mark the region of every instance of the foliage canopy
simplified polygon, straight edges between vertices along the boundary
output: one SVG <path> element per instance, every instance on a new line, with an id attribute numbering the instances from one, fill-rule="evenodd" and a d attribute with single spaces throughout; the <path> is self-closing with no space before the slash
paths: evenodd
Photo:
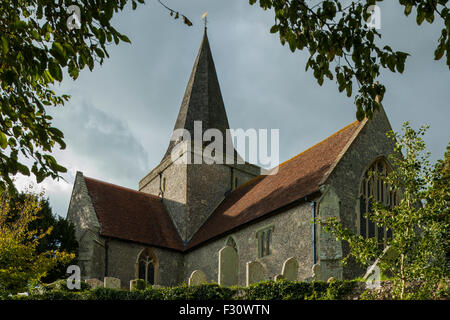
<path id="1" fill-rule="evenodd" d="M 124 9 L 129 0 L 100 1 L 81 0 L 77 1 L 59 0 L 1 0 L 0 5 L 0 176 L 0 191 L 7 189 L 15 190 L 11 177 L 19 173 L 28 176 L 34 174 L 38 183 L 47 177 L 58 178 L 66 169 L 57 163 L 51 152 L 56 145 L 64 149 L 63 133 L 51 124 L 52 117 L 47 112 L 47 108 L 61 106 L 68 100 L 69 96 L 56 94 L 52 87 L 63 80 L 64 70 L 71 79 L 77 79 L 81 70 L 87 68 L 92 71 L 96 65 L 100 64 L 109 57 L 107 46 L 113 43 L 130 42 L 129 38 L 118 31 L 110 24 L 114 14 Z M 68 26 L 73 23 L 74 13 L 66 10 L 72 5 L 77 5 L 80 11 L 79 28 Z M 29 166 L 19 161 L 19 155 L 33 160 L 33 164 Z M 136 9 L 137 5 L 136 1 L 132 0 L 132 8 Z"/>
<path id="2" fill-rule="evenodd" d="M 24 197 L 23 201 L 11 201 L 11 197 L 5 192 L 0 200 L 0 295 L 10 293 L 24 291 L 31 283 L 39 280 L 60 263 L 67 263 L 74 259 L 75 255 L 70 253 L 56 249 L 51 249 L 40 252 L 38 250 L 40 241 L 51 233 L 52 227 L 43 230 L 39 229 L 35 229 L 31 226 L 39 219 L 39 213 L 41 209 L 40 195 L 29 193 Z"/>
<path id="3" fill-rule="evenodd" d="M 306 70 L 311 69 L 318 83 L 322 85 L 325 78 L 336 81 L 340 92 L 345 91 L 348 97 L 352 97 L 354 84 L 358 85 L 358 92 L 355 96 L 356 112 L 357 119 L 361 120 L 365 117 L 371 118 L 374 111 L 378 109 L 386 90 L 385 86 L 377 81 L 381 71 L 381 67 L 386 68 L 393 72 L 403 73 L 408 53 L 393 50 L 390 46 L 380 44 L 382 35 L 379 31 L 366 23 L 371 17 L 371 6 L 384 0 L 360 0 L 356 1 L 334 0 L 313 1 L 297 0 L 259 0 L 260 7 L 266 10 L 273 10 L 275 15 L 275 24 L 271 27 L 270 32 L 279 34 L 280 40 L 283 45 L 287 43 L 292 52 L 297 50 L 309 52 L 309 58 L 306 64 Z M 404 7 L 404 15 L 409 16 L 415 8 L 417 25 L 421 25 L 425 21 L 431 24 L 437 18 L 443 25 L 434 54 L 435 60 L 439 60 L 446 54 L 446 64 L 450 69 L 450 10 L 447 6 L 448 0 L 399 0 L 400 5 Z M 251 5 L 255 4 L 258 0 L 248 0 Z"/>

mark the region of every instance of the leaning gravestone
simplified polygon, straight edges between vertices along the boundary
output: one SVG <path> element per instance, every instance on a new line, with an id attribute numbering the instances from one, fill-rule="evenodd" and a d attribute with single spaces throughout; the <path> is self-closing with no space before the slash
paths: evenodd
<path id="1" fill-rule="evenodd" d="M 238 285 L 238 255 L 236 251 L 233 247 L 229 246 L 224 246 L 219 252 L 218 280 L 219 285 L 226 286 Z"/>
<path id="2" fill-rule="evenodd" d="M 253 262 L 247 262 L 246 267 L 246 286 L 251 285 L 249 284 L 260 282 L 265 280 L 265 270 L 261 263 L 260 263 L 256 261 L 251 261 Z"/>
<path id="3" fill-rule="evenodd" d="M 86 278 L 85 283 L 87 283 L 90 288 L 90 289 L 94 289 L 99 287 L 103 287 L 104 285 L 105 284 L 101 281 L 95 278 L 91 279 L 87 279 Z"/>
<path id="4" fill-rule="evenodd" d="M 120 289 L 121 287 L 121 282 L 119 278 L 109 277 L 105 277 L 104 280 L 104 286 L 105 288 Z"/>
<path id="5" fill-rule="evenodd" d="M 282 274 L 285 279 L 291 281 L 296 281 L 298 277 L 298 271 L 299 265 L 296 259 L 292 257 L 291 257 L 284 262 L 282 270 Z"/>
<path id="6" fill-rule="evenodd" d="M 207 282 L 206 276 L 204 272 L 200 270 L 194 270 L 189 278 L 188 283 L 189 286 L 195 285 L 199 285 L 203 284 Z"/>

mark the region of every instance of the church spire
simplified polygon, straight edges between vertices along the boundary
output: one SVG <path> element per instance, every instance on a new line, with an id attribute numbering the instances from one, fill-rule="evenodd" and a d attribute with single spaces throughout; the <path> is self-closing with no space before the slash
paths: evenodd
<path id="1" fill-rule="evenodd" d="M 225 138 L 226 136 L 226 130 L 229 129 L 229 125 L 221 93 L 219 84 L 207 35 L 207 31 L 205 26 L 203 39 L 197 56 L 193 68 L 181 105 L 174 129 L 185 129 L 189 131 L 192 138 L 194 137 L 194 121 L 201 121 L 203 132 L 208 129 L 213 128 L 220 130 Z M 176 143 L 175 141 L 171 141 L 164 157 L 170 156 L 172 150 Z"/>

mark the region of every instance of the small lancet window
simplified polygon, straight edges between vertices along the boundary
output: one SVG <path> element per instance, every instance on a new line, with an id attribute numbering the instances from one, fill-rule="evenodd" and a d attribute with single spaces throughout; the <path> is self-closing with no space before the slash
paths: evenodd
<path id="1" fill-rule="evenodd" d="M 266 228 L 257 232 L 258 246 L 258 257 L 261 258 L 267 256 L 271 254 L 272 238 L 273 230 L 273 226 Z"/>

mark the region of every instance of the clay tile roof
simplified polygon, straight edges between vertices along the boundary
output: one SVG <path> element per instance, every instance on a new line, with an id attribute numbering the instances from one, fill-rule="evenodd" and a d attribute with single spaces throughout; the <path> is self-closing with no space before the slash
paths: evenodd
<path id="1" fill-rule="evenodd" d="M 211 216 L 194 236 L 186 248 L 189 249 L 272 212 L 307 196 L 319 191 L 319 187 L 330 173 L 346 148 L 351 142 L 359 129 L 363 127 L 365 121 L 361 122 L 355 121 L 314 146 L 285 162 L 280 165 L 277 175 L 261 175 L 253 179 L 236 189 L 227 196 Z"/>
<path id="2" fill-rule="evenodd" d="M 104 236 L 122 239 L 160 247 L 178 250 L 183 250 L 183 243 L 174 226 L 159 197 L 90 178 L 84 176 L 86 185 L 100 224 L 100 234 Z"/>

